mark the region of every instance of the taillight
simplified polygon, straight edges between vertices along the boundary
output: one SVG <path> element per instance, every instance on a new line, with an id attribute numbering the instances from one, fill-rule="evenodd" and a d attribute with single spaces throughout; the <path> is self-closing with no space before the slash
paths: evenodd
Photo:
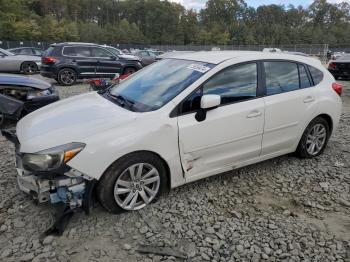
<path id="1" fill-rule="evenodd" d="M 341 84 L 337 83 L 333 83 L 332 86 L 333 90 L 340 96 L 341 96 L 343 87 Z"/>
<path id="2" fill-rule="evenodd" d="M 333 69 L 337 69 L 337 65 L 335 64 L 336 63 L 330 62 L 328 66 L 328 68 Z"/>
<path id="3" fill-rule="evenodd" d="M 42 57 L 42 63 L 47 64 L 56 62 L 57 60 L 56 58 L 47 56 L 43 56 L 45 57 Z"/>

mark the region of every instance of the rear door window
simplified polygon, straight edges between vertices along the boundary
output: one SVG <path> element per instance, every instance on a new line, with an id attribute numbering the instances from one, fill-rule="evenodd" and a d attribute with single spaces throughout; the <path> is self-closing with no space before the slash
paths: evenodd
<path id="1" fill-rule="evenodd" d="M 265 71 L 266 79 L 266 89 L 267 95 L 272 95 L 291 91 L 299 89 L 299 79 L 298 68 L 296 63 L 280 61 L 274 61 L 272 62 L 264 62 Z"/>
<path id="2" fill-rule="evenodd" d="M 324 76 L 322 71 L 319 70 L 311 66 L 309 66 L 309 70 L 311 74 L 313 81 L 314 85 L 318 85 L 323 79 Z"/>
<path id="3" fill-rule="evenodd" d="M 23 48 L 25 49 L 21 49 L 17 50 L 16 54 L 23 55 L 33 55 L 32 50 L 33 49 L 27 48 Z"/>
<path id="4" fill-rule="evenodd" d="M 90 48 L 86 47 L 75 47 L 76 55 L 82 57 L 90 57 L 91 55 Z"/>

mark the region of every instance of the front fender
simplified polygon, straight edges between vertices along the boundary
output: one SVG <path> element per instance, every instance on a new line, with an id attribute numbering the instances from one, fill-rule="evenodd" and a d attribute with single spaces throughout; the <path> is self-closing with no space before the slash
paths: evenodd
<path id="1" fill-rule="evenodd" d="M 86 146 L 83 151 L 70 161 L 68 165 L 93 178 L 99 180 L 109 166 L 122 157 L 128 154 L 139 151 L 150 151 L 160 156 L 167 164 L 170 170 L 171 176 L 171 187 L 175 187 L 185 183 L 182 170 L 181 165 L 178 147 L 178 135 L 177 118 L 164 117 L 163 119 L 155 118 L 152 116 L 139 118 L 135 120 L 135 124 L 128 125 L 115 129 L 110 129 L 89 138 L 84 142 Z"/>

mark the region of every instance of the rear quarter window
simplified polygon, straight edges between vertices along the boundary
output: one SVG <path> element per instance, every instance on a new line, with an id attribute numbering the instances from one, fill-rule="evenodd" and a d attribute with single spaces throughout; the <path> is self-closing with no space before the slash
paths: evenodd
<path id="1" fill-rule="evenodd" d="M 311 66 L 308 66 L 309 68 L 310 73 L 312 77 L 314 85 L 318 85 L 322 81 L 324 76 L 323 72 Z"/>

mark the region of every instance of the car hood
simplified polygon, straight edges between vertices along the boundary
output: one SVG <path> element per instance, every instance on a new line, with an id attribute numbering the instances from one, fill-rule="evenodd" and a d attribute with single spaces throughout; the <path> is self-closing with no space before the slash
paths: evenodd
<path id="1" fill-rule="evenodd" d="M 31 87 L 37 89 L 44 90 L 49 88 L 53 85 L 43 80 L 32 77 L 23 76 L 19 75 L 11 74 L 0 74 L 0 85 L 15 85 L 21 87 Z"/>
<path id="2" fill-rule="evenodd" d="M 21 152 L 32 153 L 51 148 L 57 146 L 73 142 L 85 142 L 91 136 L 112 128 L 117 128 L 135 120 L 137 114 L 122 108 L 101 96 L 96 91 L 62 100 L 40 109 L 28 115 L 18 122 L 17 129 L 17 135 L 21 145 Z"/>

